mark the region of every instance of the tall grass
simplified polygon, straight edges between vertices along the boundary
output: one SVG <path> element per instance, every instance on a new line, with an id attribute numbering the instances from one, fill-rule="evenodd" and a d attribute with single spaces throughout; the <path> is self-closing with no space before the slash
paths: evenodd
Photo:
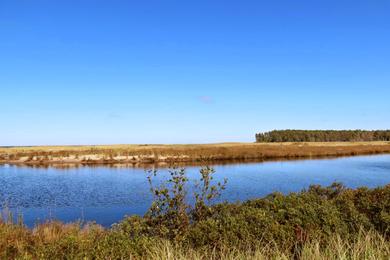
<path id="1" fill-rule="evenodd" d="M 234 160 L 259 160 L 282 159 L 291 159 L 313 157 L 361 155 L 368 154 L 390 153 L 390 142 L 368 142 L 366 143 L 289 143 L 273 144 L 251 143 L 195 145 L 151 145 L 108 146 L 86 147 L 42 147 L 20 148 L 6 148 L 0 149 L 0 163 L 23 163 L 27 164 L 70 163 L 94 164 L 99 163 L 151 163 L 164 162 L 168 163 L 187 162 L 202 162 L 206 161 L 211 162 Z"/>
<path id="2" fill-rule="evenodd" d="M 290 252 L 280 248 L 276 247 L 271 243 L 265 246 L 259 246 L 254 249 L 249 248 L 246 250 L 239 250 L 232 248 L 224 248 L 217 250 L 213 249 L 203 250 L 186 249 L 178 247 L 167 241 L 163 242 L 149 250 L 145 258 L 154 259 L 170 259 L 174 260 L 179 259 L 197 259 L 201 260 L 206 259 L 214 260 L 223 259 L 233 259 L 231 260 L 242 259 L 264 260 L 273 259 L 292 259 L 296 258 L 304 260 L 325 259 L 371 259 L 375 260 L 380 259 L 390 259 L 390 243 L 381 236 L 373 232 L 361 232 L 355 241 L 348 242 L 344 241 L 341 237 L 337 235 L 333 238 L 326 241 L 316 241 L 304 244 L 300 255 L 295 255 Z"/>
<path id="3" fill-rule="evenodd" d="M 109 230 L 105 230 L 98 226 L 92 225 L 83 228 L 76 224 L 64 224 L 53 222 L 40 225 L 31 230 L 18 226 L 0 224 L 0 259 L 159 259 L 163 260 L 168 259 L 176 260 L 183 259 L 207 259 L 211 260 L 226 259 L 301 259 L 305 260 L 324 259 L 390 259 L 390 243 L 381 235 L 372 231 L 367 232 L 361 231 L 354 240 L 349 241 L 336 234 L 331 239 L 306 242 L 298 255 L 271 242 L 253 247 L 239 249 L 227 246 L 215 248 L 211 247 L 197 248 L 177 244 L 171 241 L 157 238 L 147 241 L 132 241 L 127 237 Z M 140 246 L 141 242 L 145 245 Z"/>

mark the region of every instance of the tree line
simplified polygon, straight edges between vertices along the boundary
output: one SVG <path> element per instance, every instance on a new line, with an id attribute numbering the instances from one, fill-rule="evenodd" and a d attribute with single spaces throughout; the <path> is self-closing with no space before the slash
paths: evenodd
<path id="1" fill-rule="evenodd" d="M 369 141 L 390 141 L 390 130 L 376 130 L 372 131 L 362 130 L 273 130 L 273 131 L 261 133 L 256 134 L 256 142 L 346 142 Z"/>

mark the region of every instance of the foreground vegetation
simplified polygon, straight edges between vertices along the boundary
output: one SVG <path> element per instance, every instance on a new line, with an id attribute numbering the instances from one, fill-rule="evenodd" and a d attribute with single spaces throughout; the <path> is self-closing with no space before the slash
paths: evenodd
<path id="1" fill-rule="evenodd" d="M 360 142 L 364 141 L 368 142 L 373 141 L 390 141 L 390 130 L 377 130 L 373 131 L 359 130 L 275 130 L 273 131 L 256 134 L 256 141 L 259 142 Z"/>
<path id="2" fill-rule="evenodd" d="M 262 160 L 290 159 L 335 156 L 343 156 L 390 153 L 390 142 L 339 142 L 293 143 L 232 143 L 216 144 L 194 145 L 126 145 L 104 146 L 73 146 L 51 147 L 20 147 L 0 148 L 0 163 L 25 164 L 36 165 L 74 163 L 77 164 L 102 164 L 125 163 L 134 164 L 157 163 L 164 163 L 168 164 L 181 162 L 186 163 L 234 161 Z"/>
<path id="3" fill-rule="evenodd" d="M 128 217 L 108 230 L 94 224 L 63 224 L 54 222 L 38 225 L 33 229 L 29 229 L 20 224 L 13 224 L 5 218 L 0 224 L 0 259 L 187 259 L 367 259 L 390 259 L 390 186 L 373 189 L 364 188 L 348 189 L 336 183 L 329 187 L 311 186 L 308 190 L 287 195 L 275 193 L 261 199 L 256 199 L 241 203 L 227 203 L 212 205 L 213 200 L 217 198 L 224 189 L 227 182 L 213 184 L 213 170 L 205 167 L 201 172 L 201 180 L 196 184 L 194 196 L 187 193 L 188 181 L 184 170 L 172 170 L 170 179 L 164 184 L 157 186 L 152 182 L 156 172 L 151 173 L 149 179 L 155 200 L 149 212 L 143 217 L 136 216 Z"/>
<path id="4" fill-rule="evenodd" d="M 320 259 L 390 259 L 390 243 L 383 237 L 374 232 L 360 232 L 355 238 L 348 241 L 336 234 L 327 240 L 320 239 L 304 243 L 301 247 L 299 256 L 282 247 L 271 243 L 254 246 L 243 249 L 232 248 L 227 246 L 214 249 L 210 246 L 205 248 L 194 248 L 184 245 L 180 245 L 165 239 L 148 239 L 130 240 L 129 235 L 121 231 L 106 231 L 92 226 L 81 229 L 78 225 L 62 225 L 57 222 L 37 227 L 32 231 L 20 227 L 0 225 L 0 259 L 7 259 L 138 259 L 228 259 L 303 259 L 307 260 Z"/>

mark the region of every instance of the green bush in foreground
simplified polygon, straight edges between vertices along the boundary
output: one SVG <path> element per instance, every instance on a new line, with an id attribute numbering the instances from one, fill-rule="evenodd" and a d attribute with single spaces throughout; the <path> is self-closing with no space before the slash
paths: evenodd
<path id="1" fill-rule="evenodd" d="M 212 184 L 212 169 L 206 168 L 202 170 L 201 179 L 194 194 L 195 205 L 188 205 L 185 198 L 189 195 L 186 188 L 187 180 L 184 170 L 172 170 L 170 179 L 164 184 L 158 187 L 152 186 L 154 173 L 150 176 L 151 190 L 156 198 L 148 214 L 143 217 L 132 216 L 115 225 L 110 229 L 103 229 L 97 225 L 63 224 L 55 222 L 39 225 L 31 230 L 16 224 L 0 223 L 0 259 L 130 259 L 221 259 L 288 259 L 292 258 L 309 259 L 390 259 L 390 186 L 373 189 L 364 188 L 348 189 L 336 183 L 328 187 L 312 186 L 307 190 L 287 195 L 275 193 L 261 199 L 252 200 L 242 203 L 227 203 L 211 205 L 211 201 L 217 197 L 224 188 L 226 183 Z"/>

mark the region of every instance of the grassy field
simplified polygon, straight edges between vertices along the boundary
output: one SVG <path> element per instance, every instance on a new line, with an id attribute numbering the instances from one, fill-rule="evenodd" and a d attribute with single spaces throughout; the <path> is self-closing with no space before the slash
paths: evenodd
<path id="1" fill-rule="evenodd" d="M 188 145 L 121 145 L 99 146 L 47 146 L 25 147 L 6 147 L 0 148 L 0 163 L 19 163 L 32 164 L 65 163 L 82 163 L 86 164 L 107 163 L 135 163 L 190 162 L 242 160 L 258 160 L 289 159 L 334 156 L 343 156 L 373 154 L 386 153 L 390 153 L 390 142 L 322 142 L 312 143 L 231 143 Z"/>

